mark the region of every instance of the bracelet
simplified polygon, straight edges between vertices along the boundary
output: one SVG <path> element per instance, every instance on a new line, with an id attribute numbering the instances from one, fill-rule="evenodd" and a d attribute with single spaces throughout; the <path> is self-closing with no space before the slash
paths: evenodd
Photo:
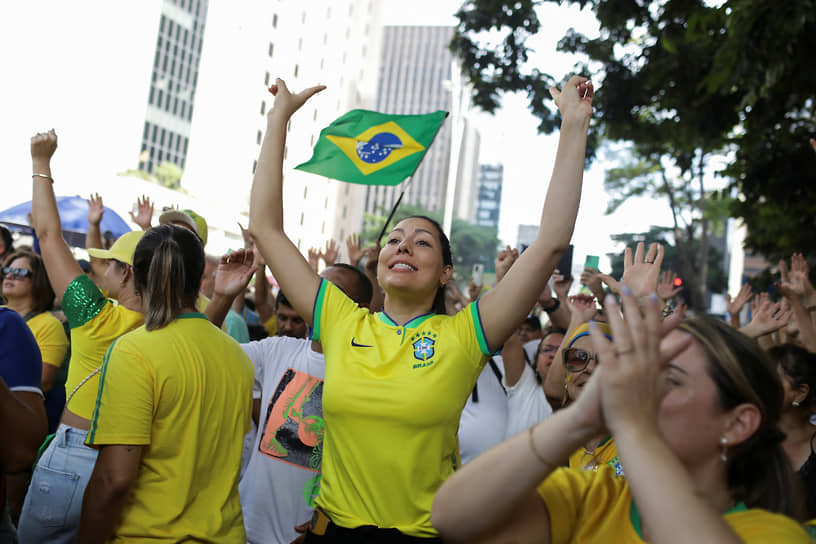
<path id="1" fill-rule="evenodd" d="M 558 299 L 554 299 L 554 303 L 552 307 L 548 309 L 546 308 L 542 308 L 544 312 L 549 313 L 551 313 L 557 310 L 560 306 L 560 300 Z"/>
<path id="2" fill-rule="evenodd" d="M 40 177 L 51 181 L 52 185 L 54 183 L 54 179 L 50 176 L 45 174 L 39 173 L 34 173 L 33 172 L 32 177 Z"/>
<path id="3" fill-rule="evenodd" d="M 529 445 L 530 449 L 537 459 L 542 463 L 548 466 L 554 466 L 554 464 L 549 461 L 542 456 L 540 452 L 536 448 L 534 443 L 533 434 L 533 430 L 535 426 L 529 428 L 528 434 L 529 440 Z"/>

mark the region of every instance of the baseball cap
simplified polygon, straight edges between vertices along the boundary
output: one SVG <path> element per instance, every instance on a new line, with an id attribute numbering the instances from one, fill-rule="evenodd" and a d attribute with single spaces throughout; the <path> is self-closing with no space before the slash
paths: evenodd
<path id="1" fill-rule="evenodd" d="M 195 212 L 189 209 L 183 210 L 169 210 L 162 213 L 159 217 L 159 225 L 178 223 L 183 223 L 199 236 L 203 246 L 206 246 L 207 240 L 208 229 L 206 220 L 201 216 Z"/>
<path id="2" fill-rule="evenodd" d="M 93 248 L 88 248 L 88 254 L 92 257 L 100 259 L 114 259 L 127 264 L 132 265 L 134 251 L 144 232 L 140 230 L 126 233 L 119 237 L 108 250 Z"/>

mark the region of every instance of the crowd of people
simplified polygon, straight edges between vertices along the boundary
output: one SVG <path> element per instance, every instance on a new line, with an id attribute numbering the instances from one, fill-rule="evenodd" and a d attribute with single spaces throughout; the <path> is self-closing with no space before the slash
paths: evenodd
<path id="1" fill-rule="evenodd" d="M 816 294 L 804 255 L 780 263 L 779 302 L 747 285 L 728 303 L 729 320 L 686 314 L 659 244 L 625 250 L 623 276 L 616 279 L 587 267 L 580 276 L 581 292 L 571 295 L 572 271 L 556 269 L 572 235 L 580 202 L 586 141 L 595 90 L 587 79 L 575 75 L 560 89 L 550 90 L 563 118 L 558 148 L 536 239 L 522 254 L 508 247 L 497 252 L 495 285 L 456 286 L 450 242 L 438 223 L 424 215 L 402 219 L 378 242 L 365 248 L 357 234 L 347 239 L 347 263 L 333 240 L 303 256 L 284 231 L 283 161 L 289 120 L 322 86 L 292 93 L 280 79 L 269 89 L 275 96 L 252 185 L 244 248 L 219 256 L 206 254 L 207 221 L 195 211 L 166 208 L 157 215 L 151 200 L 140 197 L 130 218 L 140 227 L 110 243 L 99 232 L 104 209 L 100 195 L 89 198 L 88 261 L 78 262 L 62 236 L 51 165 L 58 138 L 53 130 L 31 138 L 34 247 L 14 247 L 12 235 L 1 227 L 0 408 L 0 542 L 378 542 L 811 542 L 809 521 L 816 520 L 816 426 Z"/>

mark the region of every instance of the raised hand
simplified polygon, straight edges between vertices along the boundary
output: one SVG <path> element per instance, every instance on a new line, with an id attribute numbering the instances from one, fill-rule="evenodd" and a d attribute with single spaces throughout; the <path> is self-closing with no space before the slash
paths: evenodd
<path id="1" fill-rule="evenodd" d="M 753 294 L 751 287 L 749 283 L 746 283 L 742 285 L 737 296 L 733 298 L 728 293 L 726 300 L 727 300 L 726 309 L 730 316 L 738 316 L 745 304 L 752 298 Z"/>
<path id="2" fill-rule="evenodd" d="M 39 133 L 31 138 L 31 153 L 32 159 L 35 163 L 38 161 L 49 161 L 53 155 L 57 147 L 57 136 L 54 129 L 52 129 L 45 133 Z"/>
<path id="3" fill-rule="evenodd" d="M 591 295 L 581 294 L 576 294 L 565 299 L 571 313 L 570 324 L 570 328 L 576 327 L 591 320 L 597 312 L 595 297 Z"/>
<path id="4" fill-rule="evenodd" d="M 664 301 L 667 301 L 673 298 L 682 291 L 682 287 L 674 287 L 674 282 L 678 275 L 672 271 L 665 271 L 661 273 L 659 282 L 656 291 L 659 298 Z"/>
<path id="5" fill-rule="evenodd" d="M 787 325 L 792 315 L 792 311 L 780 311 L 781 307 L 781 303 L 773 303 L 767 293 L 762 293 L 753 299 L 752 306 L 753 316 L 751 322 L 739 330 L 748 336 L 755 338 L 771 333 Z"/>
<path id="6" fill-rule="evenodd" d="M 147 195 L 137 198 L 135 205 L 136 211 L 135 215 L 132 209 L 129 213 L 132 221 L 145 231 L 150 230 L 154 211 L 154 206 Z"/>
<path id="7" fill-rule="evenodd" d="M 600 274 L 601 278 L 615 294 L 621 295 L 621 285 L 624 284 L 628 286 L 634 296 L 639 297 L 647 296 L 651 293 L 656 292 L 660 271 L 664 256 L 664 247 L 653 242 L 646 253 L 644 242 L 638 242 L 634 256 L 630 247 L 626 248 L 624 254 L 624 272 L 620 282 L 605 274 Z"/>
<path id="8" fill-rule="evenodd" d="M 518 258 L 519 254 L 517 249 L 512 248 L 508 245 L 505 249 L 500 250 L 497 255 L 495 262 L 496 278 L 496 283 L 498 283 L 506 274 Z"/>
<path id="9" fill-rule="evenodd" d="M 471 277 L 468 284 L 467 294 L 470 301 L 475 301 L 478 297 L 481 291 L 482 286 L 475 283 Z"/>
<path id="10" fill-rule="evenodd" d="M 591 292 L 597 297 L 602 297 L 604 292 L 600 272 L 594 268 L 586 267 L 582 272 L 579 279 L 580 283 L 590 289 Z M 602 298 L 598 299 L 602 301 Z"/>
<path id="11" fill-rule="evenodd" d="M 363 251 L 364 256 L 366 259 L 365 268 L 367 276 L 376 278 L 378 261 L 380 250 L 380 245 L 374 244 L 367 247 Z"/>
<path id="12" fill-rule="evenodd" d="M 256 269 L 254 265 L 254 254 L 252 250 L 245 249 L 241 249 L 222 256 L 221 260 L 216 270 L 214 286 L 214 292 L 218 294 L 233 297 L 243 293 Z"/>
<path id="13" fill-rule="evenodd" d="M 594 96 L 594 88 L 592 83 L 585 77 L 574 75 L 568 81 L 560 90 L 555 87 L 549 89 L 551 96 L 558 107 L 563 119 L 571 118 L 588 120 L 591 115 L 593 110 L 592 103 Z"/>
<path id="14" fill-rule="evenodd" d="M 295 94 L 291 93 L 282 79 L 277 78 L 274 84 L 269 88 L 269 92 L 275 96 L 274 105 L 267 117 L 280 116 L 287 119 L 304 104 L 310 97 L 326 88 L 324 85 L 313 86 Z"/>
<path id="15" fill-rule="evenodd" d="M 89 224 L 96 225 L 100 224 L 104 214 L 104 208 L 102 198 L 98 193 L 91 195 L 89 199 L 87 199 L 88 209 L 87 219 Z"/>
<path id="16" fill-rule="evenodd" d="M 307 253 L 308 255 L 308 262 L 313 271 L 316 273 L 318 272 L 320 253 L 319 249 L 315 248 L 309 248 Z"/>
<path id="17" fill-rule="evenodd" d="M 361 246 L 361 242 L 359 234 L 353 233 L 346 239 L 346 245 L 351 265 L 356 266 L 358 265 L 364 254 Z"/>
<path id="18" fill-rule="evenodd" d="M 326 266 L 330 266 L 336 263 L 338 252 L 338 248 L 337 244 L 333 239 L 329 239 L 326 243 L 325 251 L 321 252 L 320 256 L 324 261 Z"/>
<path id="19" fill-rule="evenodd" d="M 552 288 L 559 300 L 564 300 L 566 299 L 570 288 L 573 282 L 573 277 L 571 276 L 566 277 L 557 270 L 552 276 Z"/>

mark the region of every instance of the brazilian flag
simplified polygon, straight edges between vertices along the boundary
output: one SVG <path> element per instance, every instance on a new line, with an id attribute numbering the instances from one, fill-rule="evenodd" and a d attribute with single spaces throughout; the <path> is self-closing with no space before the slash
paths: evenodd
<path id="1" fill-rule="evenodd" d="M 415 172 L 448 113 L 441 111 L 420 115 L 394 115 L 358 109 L 346 113 L 322 130 L 310 160 L 297 166 L 298 169 L 342 181 L 367 185 L 397 185 Z"/>

